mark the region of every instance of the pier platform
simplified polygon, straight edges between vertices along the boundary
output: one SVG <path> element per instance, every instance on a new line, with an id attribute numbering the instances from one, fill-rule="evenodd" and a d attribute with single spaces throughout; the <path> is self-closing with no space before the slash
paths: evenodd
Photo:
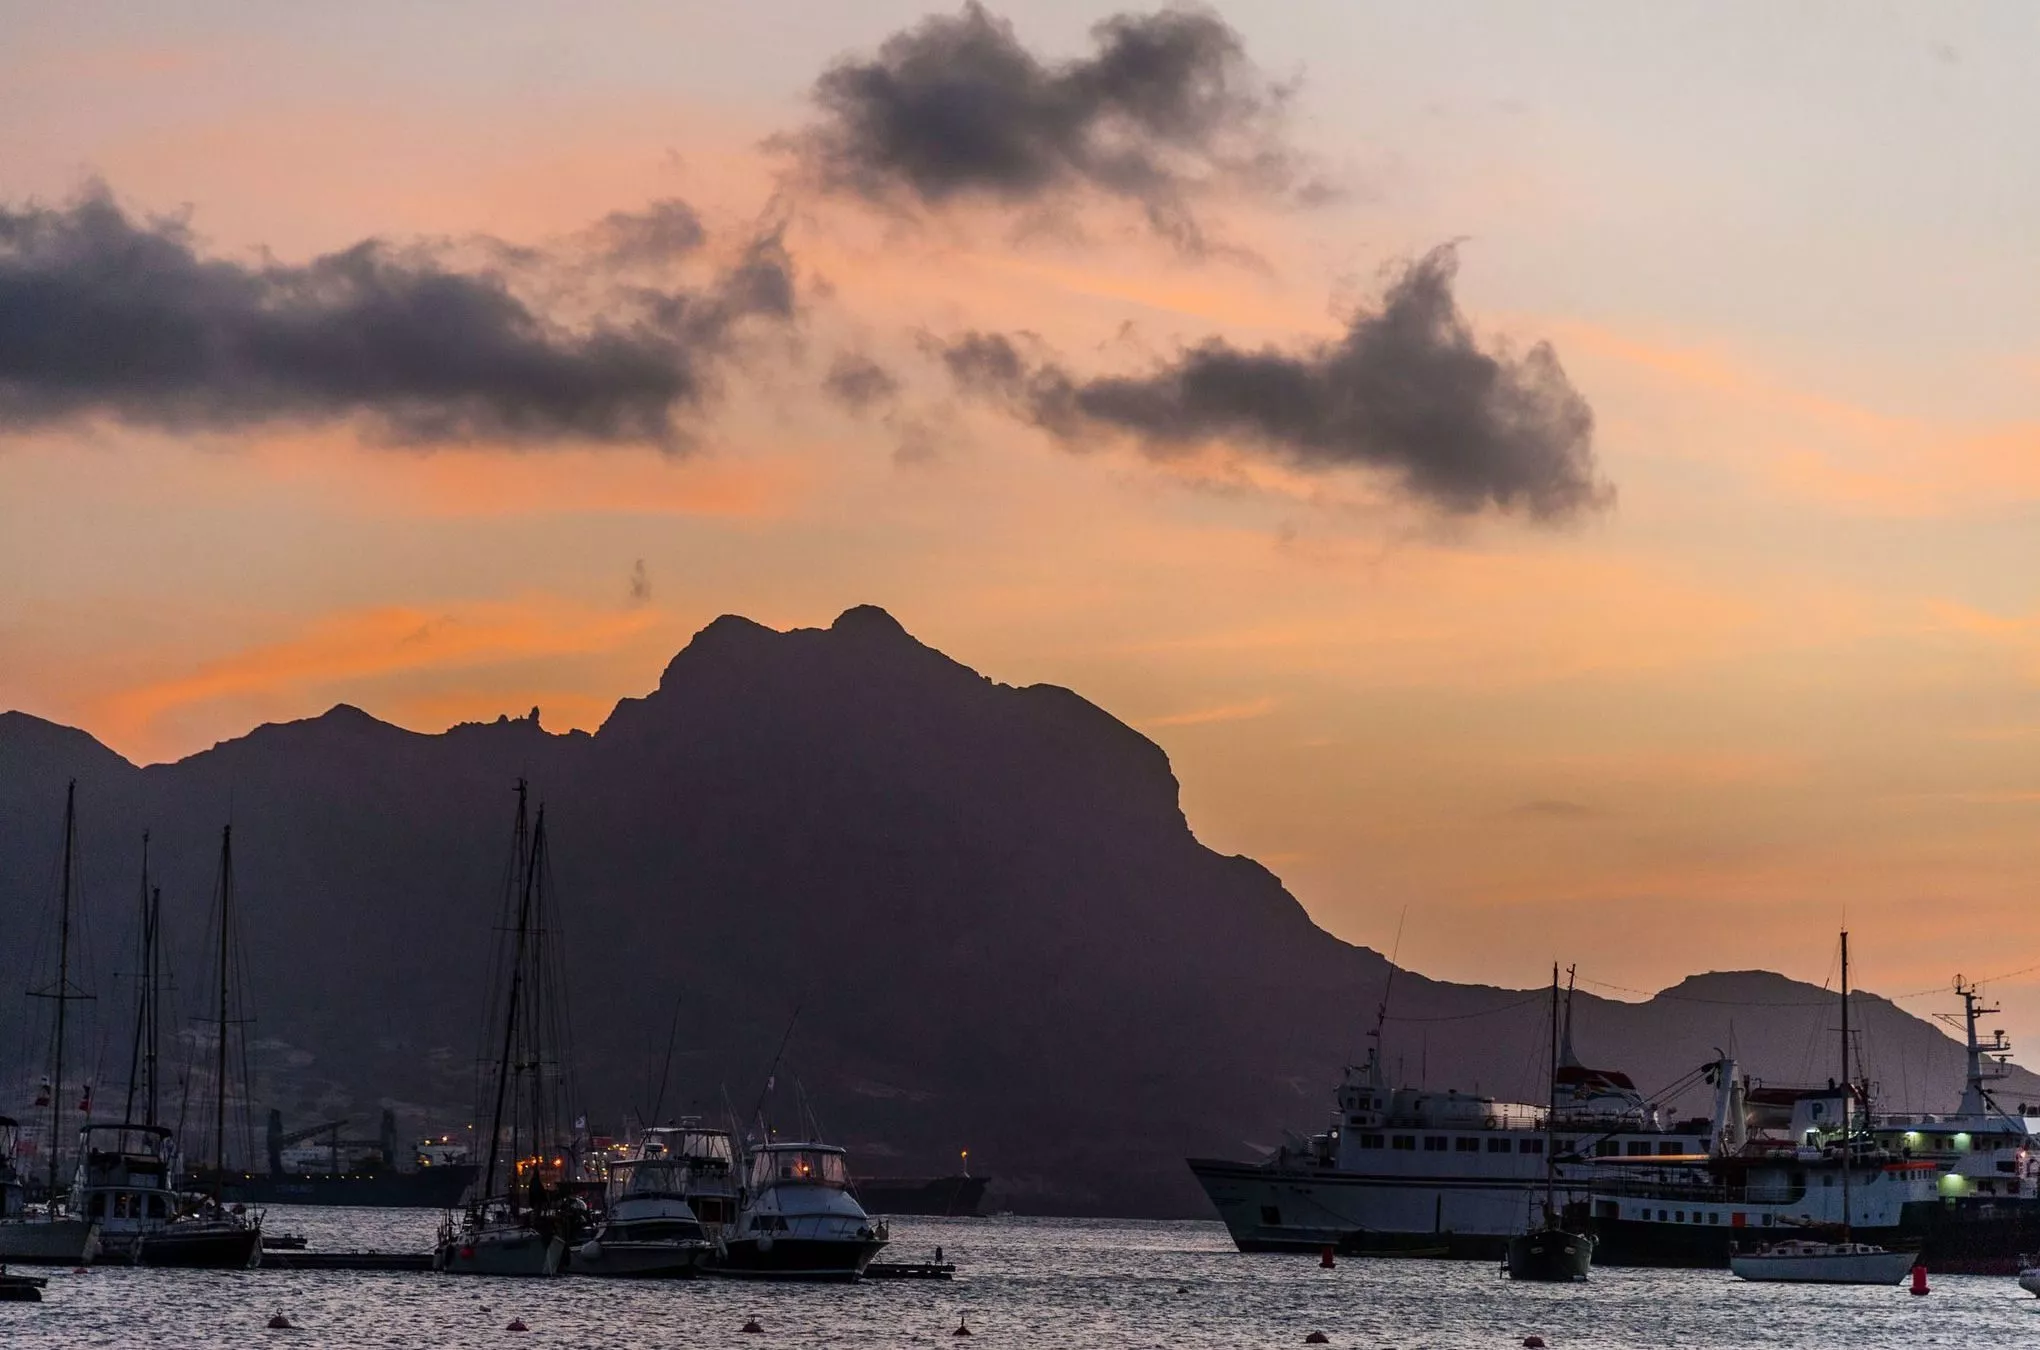
<path id="1" fill-rule="evenodd" d="M 264 1250 L 259 1268 L 267 1270 L 376 1271 L 429 1271 L 432 1267 L 431 1253 L 377 1252 L 332 1252 L 301 1250 Z"/>
<path id="2" fill-rule="evenodd" d="M 911 1279 L 948 1280 L 953 1279 L 955 1268 L 953 1263 L 875 1263 L 867 1267 L 863 1274 L 865 1279 Z"/>

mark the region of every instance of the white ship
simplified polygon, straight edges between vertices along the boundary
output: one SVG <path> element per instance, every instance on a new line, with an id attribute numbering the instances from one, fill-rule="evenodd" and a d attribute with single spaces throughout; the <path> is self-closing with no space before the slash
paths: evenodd
<path id="1" fill-rule="evenodd" d="M 1187 1160 L 1241 1251 L 1318 1250 L 1328 1245 L 1348 1252 L 1500 1258 L 1510 1236 L 1520 1232 L 1546 1185 L 1546 1108 L 1469 1093 L 1389 1087 L 1383 1076 L 1378 1025 L 1365 1063 L 1348 1069 L 1336 1093 L 1336 1108 L 1325 1131 L 1290 1142 L 1259 1163 L 1197 1158 Z M 1689 1156 L 1709 1153 L 1711 1124 L 1703 1118 L 1667 1127 L 1623 1073 L 1586 1067 L 1573 1054 L 1568 1024 L 1553 1085 L 1552 1139 L 1556 1197 L 1561 1210 L 1586 1204 L 1593 1159 Z"/>

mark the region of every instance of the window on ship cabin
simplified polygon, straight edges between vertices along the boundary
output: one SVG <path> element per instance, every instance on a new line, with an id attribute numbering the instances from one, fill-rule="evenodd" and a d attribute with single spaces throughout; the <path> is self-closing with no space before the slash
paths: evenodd
<path id="1" fill-rule="evenodd" d="M 1649 1141 L 1631 1141 L 1627 1144 L 1626 1151 L 1627 1156 L 1647 1156 L 1651 1154 L 1652 1148 Z"/>
<path id="2" fill-rule="evenodd" d="M 1544 1141 L 1540 1139 L 1524 1139 L 1519 1142 L 1519 1152 L 1526 1154 L 1542 1154 L 1544 1146 Z M 1563 1149 L 1564 1141 L 1559 1141 L 1559 1147 Z"/>
<path id="3" fill-rule="evenodd" d="M 1481 1142 L 1478 1138 L 1461 1136 L 1455 1139 L 1455 1150 L 1461 1152 L 1480 1152 Z"/>
<path id="4" fill-rule="evenodd" d="M 1658 1154 L 1662 1156 L 1678 1156 L 1682 1151 L 1683 1145 L 1678 1141 L 1660 1142 L 1657 1149 Z"/>
<path id="5" fill-rule="evenodd" d="M 1392 1148 L 1396 1150 L 1413 1151 L 1416 1145 L 1414 1135 L 1396 1135 L 1392 1137 Z"/>
<path id="6" fill-rule="evenodd" d="M 1511 1152 L 1511 1141 L 1505 1137 L 1500 1138 L 1490 1138 L 1487 1142 L 1487 1151 L 1493 1153 L 1506 1153 Z"/>
<path id="7" fill-rule="evenodd" d="M 1614 1156 L 1620 1154 L 1620 1145 L 1613 1141 L 1603 1141 L 1595 1145 L 1595 1156 Z"/>
<path id="8" fill-rule="evenodd" d="M 1385 1137 L 1379 1133 L 1363 1133 L 1358 1136 L 1358 1148 L 1379 1150 L 1385 1146 Z"/>
<path id="9" fill-rule="evenodd" d="M 1431 1135 L 1424 1138 L 1424 1147 L 1426 1151 L 1445 1151 L 1448 1146 L 1448 1139 L 1444 1136 Z"/>

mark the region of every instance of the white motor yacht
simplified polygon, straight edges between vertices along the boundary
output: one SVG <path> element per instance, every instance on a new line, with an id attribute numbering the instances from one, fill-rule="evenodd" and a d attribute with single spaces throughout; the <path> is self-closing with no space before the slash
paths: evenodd
<path id="1" fill-rule="evenodd" d="M 849 1191 L 844 1150 L 830 1145 L 804 1143 L 770 1143 L 751 1149 L 736 1222 L 723 1235 L 723 1257 L 715 1271 L 726 1275 L 784 1279 L 857 1280 L 889 1239 L 883 1223 L 874 1224 Z"/>

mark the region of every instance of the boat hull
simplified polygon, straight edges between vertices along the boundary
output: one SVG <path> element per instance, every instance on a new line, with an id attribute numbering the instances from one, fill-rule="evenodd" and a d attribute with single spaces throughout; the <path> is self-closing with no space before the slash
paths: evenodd
<path id="1" fill-rule="evenodd" d="M 705 1241 L 690 1242 L 607 1240 L 597 1238 L 572 1250 L 567 1268 L 572 1274 L 606 1278 L 686 1278 L 695 1275 L 713 1254 L 713 1246 Z"/>
<path id="2" fill-rule="evenodd" d="M 742 1238 L 727 1241 L 722 1256 L 712 1268 L 714 1274 L 730 1277 L 814 1281 L 856 1281 L 887 1242 L 878 1238 L 778 1238 Z"/>
<path id="3" fill-rule="evenodd" d="M 133 1254 L 134 1263 L 147 1267 L 209 1269 L 250 1269 L 259 1266 L 262 1252 L 260 1229 L 252 1227 L 209 1224 L 188 1226 L 176 1224 L 140 1237 Z"/>
<path id="4" fill-rule="evenodd" d="M 1730 1271 L 1739 1278 L 1750 1281 L 1892 1286 L 1902 1282 L 1918 1259 L 1915 1253 L 1904 1251 L 1882 1251 L 1821 1254 L 1770 1255 L 1762 1253 L 1739 1254 L 1730 1259 Z"/>
<path id="5" fill-rule="evenodd" d="M 1509 1238 L 1506 1259 L 1507 1272 L 1511 1279 L 1540 1282 L 1574 1282 L 1588 1279 L 1596 1244 L 1592 1237 L 1555 1228 L 1544 1228 Z"/>
<path id="6" fill-rule="evenodd" d="M 534 1230 L 523 1230 L 515 1233 L 460 1236 L 440 1244 L 434 1255 L 434 1268 L 446 1274 L 515 1277 L 550 1277 L 560 1273 L 567 1247 L 559 1237 L 541 1234 Z"/>
<path id="7" fill-rule="evenodd" d="M 17 1219 L 0 1222 L 0 1263 L 67 1265 L 89 1264 L 100 1256 L 101 1238 L 99 1225 L 85 1219 Z"/>
<path id="8" fill-rule="evenodd" d="M 1191 1158 L 1187 1163 L 1216 1208 L 1239 1251 L 1318 1253 L 1328 1245 L 1348 1255 L 1418 1255 L 1499 1261 L 1543 1184 L 1543 1174 L 1489 1178 L 1404 1177 L 1327 1171 L 1278 1171 L 1258 1164 Z M 1562 1188 L 1562 1201 L 1575 1198 Z"/>

